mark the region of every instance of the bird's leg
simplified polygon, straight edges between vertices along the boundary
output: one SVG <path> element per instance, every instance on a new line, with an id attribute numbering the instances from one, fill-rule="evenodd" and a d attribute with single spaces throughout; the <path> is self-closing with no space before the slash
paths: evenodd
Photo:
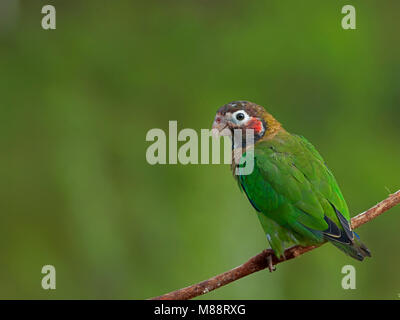
<path id="1" fill-rule="evenodd" d="M 271 272 L 276 270 L 276 266 L 273 265 L 272 256 L 273 255 L 268 255 L 267 259 L 268 267 L 269 271 Z"/>

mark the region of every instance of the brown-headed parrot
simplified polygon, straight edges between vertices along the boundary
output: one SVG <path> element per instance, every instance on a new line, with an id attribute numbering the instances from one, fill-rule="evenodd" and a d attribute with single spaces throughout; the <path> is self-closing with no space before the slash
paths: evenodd
<path id="1" fill-rule="evenodd" d="M 261 106 L 247 101 L 234 101 L 223 106 L 218 110 L 213 123 L 213 129 L 217 129 L 220 135 L 231 135 L 233 153 L 239 152 L 239 158 L 243 158 L 247 154 L 252 153 L 254 166 L 251 174 L 240 174 L 240 161 L 233 161 L 232 169 L 239 185 L 256 211 L 269 243 L 278 259 L 284 258 L 284 250 L 290 246 L 295 245 L 307 246 L 320 244 L 328 241 L 352 257 L 361 261 L 367 256 L 371 256 L 370 252 L 366 246 L 360 242 L 359 236 L 352 231 L 348 207 L 335 178 L 321 156 L 311 143 L 301 136 L 292 134 L 285 130 L 279 122 Z M 244 135 L 245 129 L 252 129 L 254 134 L 253 144 L 249 145 Z M 242 132 L 241 143 L 236 143 L 234 131 Z M 238 174 L 234 173 L 238 168 Z"/>

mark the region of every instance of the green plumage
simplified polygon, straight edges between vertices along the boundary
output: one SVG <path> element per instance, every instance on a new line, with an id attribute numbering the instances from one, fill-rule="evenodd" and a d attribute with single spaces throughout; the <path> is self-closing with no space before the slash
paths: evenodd
<path id="1" fill-rule="evenodd" d="M 242 158 L 232 166 L 240 188 L 245 192 L 249 200 L 255 209 L 268 240 L 277 257 L 282 257 L 285 249 L 293 245 L 300 245 L 305 246 L 318 244 L 328 241 L 355 259 L 362 260 L 366 256 L 370 256 L 370 252 L 360 241 L 358 236 L 351 229 L 348 207 L 333 175 L 316 149 L 303 137 L 288 133 L 275 118 L 261 106 L 248 101 L 234 101 L 219 108 L 213 123 L 213 128 L 225 135 L 227 130 L 232 139 L 232 145 L 235 161 L 237 154 L 242 154 Z M 253 130 L 255 140 L 248 143 L 239 140 L 234 132 L 239 129 L 242 133 L 242 139 L 248 129 Z M 254 169 L 249 175 L 247 169 L 243 170 L 242 163 L 251 156 L 251 152 L 254 157 Z"/>
<path id="2" fill-rule="evenodd" d="M 359 260 L 370 254 L 367 248 L 358 240 L 358 236 L 351 231 L 349 210 L 346 203 L 334 177 L 315 148 L 303 137 L 291 134 L 282 129 L 273 137 L 258 140 L 247 152 L 254 152 L 254 171 L 249 175 L 237 175 L 239 184 L 256 210 L 260 221 L 272 248 L 277 256 L 281 257 L 286 247 L 296 244 L 305 246 L 322 243 L 327 240 L 351 256 Z"/>

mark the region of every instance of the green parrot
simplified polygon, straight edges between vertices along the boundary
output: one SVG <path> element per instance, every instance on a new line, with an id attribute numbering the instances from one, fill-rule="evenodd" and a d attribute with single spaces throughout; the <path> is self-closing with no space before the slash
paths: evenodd
<path id="1" fill-rule="evenodd" d="M 247 101 L 234 101 L 223 106 L 218 110 L 214 120 L 213 127 L 221 135 L 231 135 L 233 154 L 239 153 L 238 159 L 243 160 L 247 154 L 254 157 L 254 168 L 250 174 L 241 174 L 244 165 L 239 161 L 233 161 L 232 170 L 240 188 L 245 194 L 256 211 L 269 243 L 278 259 L 284 258 L 284 250 L 293 245 L 299 245 L 304 246 L 315 245 L 328 241 L 355 259 L 362 261 L 365 256 L 371 256 L 370 250 L 360 241 L 359 237 L 351 228 L 349 210 L 335 178 L 314 146 L 303 137 L 287 132 L 276 119 L 261 106 Z M 253 144 L 246 143 L 245 133 L 246 129 L 252 129 L 254 134 Z M 238 129 L 241 134 L 239 142 L 235 141 Z M 272 266 L 272 258 L 270 262 L 270 271 Z"/>

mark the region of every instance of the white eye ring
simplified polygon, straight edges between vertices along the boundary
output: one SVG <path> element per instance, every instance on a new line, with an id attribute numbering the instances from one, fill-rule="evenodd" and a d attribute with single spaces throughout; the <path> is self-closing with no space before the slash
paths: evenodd
<path id="1" fill-rule="evenodd" d="M 249 115 L 243 110 L 238 110 L 232 114 L 232 118 L 233 122 L 237 123 L 238 124 L 242 124 L 246 122 L 250 119 Z"/>

